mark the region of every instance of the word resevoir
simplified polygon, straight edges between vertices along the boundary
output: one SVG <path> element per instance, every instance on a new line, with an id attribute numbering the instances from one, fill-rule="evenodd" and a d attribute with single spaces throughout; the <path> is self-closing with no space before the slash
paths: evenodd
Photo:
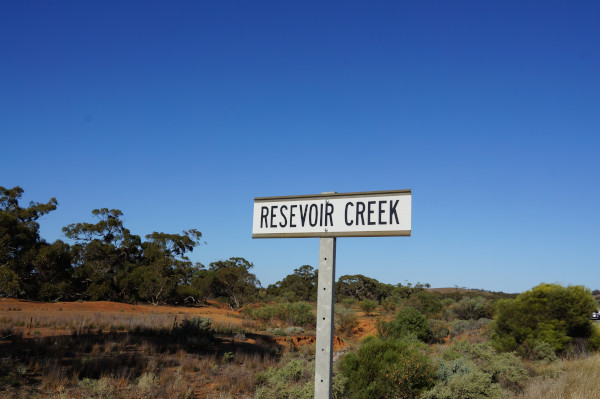
<path id="1" fill-rule="evenodd" d="M 291 227 L 334 227 L 334 213 L 336 209 L 333 203 L 326 201 L 325 203 L 269 205 L 260 207 L 260 228 L 273 229 Z M 343 220 L 346 226 L 367 226 L 400 224 L 397 208 L 399 200 L 385 200 L 361 201 L 346 201 L 343 205 Z"/>

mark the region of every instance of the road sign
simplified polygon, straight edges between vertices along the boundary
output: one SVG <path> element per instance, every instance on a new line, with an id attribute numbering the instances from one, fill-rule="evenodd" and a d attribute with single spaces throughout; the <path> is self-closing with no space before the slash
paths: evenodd
<path id="1" fill-rule="evenodd" d="M 411 236 L 411 190 L 386 191 L 353 193 L 332 193 L 313 195 L 274 197 L 254 198 L 253 227 L 252 238 L 336 237 L 399 236 Z"/>
<path id="2" fill-rule="evenodd" d="M 317 195 L 312 195 L 254 198 L 254 205 L 252 238 L 277 238 L 320 237 L 315 360 L 315 399 L 332 399 L 332 370 L 335 292 L 336 237 L 401 236 L 411 236 L 411 190 L 397 190 L 354 193 L 324 193 Z"/>

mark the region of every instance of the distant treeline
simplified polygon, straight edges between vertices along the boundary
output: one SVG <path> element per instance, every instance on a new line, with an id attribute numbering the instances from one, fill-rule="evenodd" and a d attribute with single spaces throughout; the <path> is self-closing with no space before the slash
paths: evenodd
<path id="1" fill-rule="evenodd" d="M 81 222 L 68 225 L 61 230 L 70 243 L 58 240 L 50 244 L 40 237 L 38 219 L 56 209 L 59 202 L 53 197 L 46 203 L 32 202 L 25 208 L 18 203 L 24 192 L 20 186 L 9 189 L 0 186 L 0 296 L 49 301 L 64 300 L 108 300 L 126 302 L 146 302 L 156 304 L 186 304 L 202 302 L 210 298 L 226 301 L 234 309 L 251 300 L 273 298 L 277 297 L 291 301 L 316 301 L 317 279 L 318 271 L 307 265 L 302 266 L 280 281 L 263 289 L 255 275 L 250 272 L 254 264 L 245 259 L 236 257 L 211 263 L 208 267 L 191 261 L 186 256 L 201 244 L 202 234 L 196 229 L 185 230 L 180 234 L 154 232 L 145 236 L 145 241 L 123 226 L 122 213 L 119 209 L 95 209 L 91 212 L 95 223 Z M 429 287 L 428 284 L 390 285 L 361 275 L 341 276 L 336 285 L 337 298 L 349 297 L 358 300 L 374 300 L 380 303 L 386 300 L 406 298 Z M 443 296 L 464 297 L 466 292 L 457 290 Z M 507 295 L 500 293 L 488 293 L 495 297 Z"/>

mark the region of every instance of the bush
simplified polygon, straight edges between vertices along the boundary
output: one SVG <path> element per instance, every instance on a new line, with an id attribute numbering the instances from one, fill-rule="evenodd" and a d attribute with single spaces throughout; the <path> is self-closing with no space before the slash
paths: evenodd
<path id="1" fill-rule="evenodd" d="M 492 316 L 488 305 L 488 300 L 483 297 L 479 296 L 471 298 L 469 297 L 464 297 L 459 301 L 450 306 L 451 313 L 457 318 L 463 320 L 477 320 L 483 318 L 488 318 Z"/>
<path id="2" fill-rule="evenodd" d="M 448 337 L 450 332 L 448 326 L 448 322 L 441 320 L 430 320 L 430 334 L 429 343 L 443 343 Z"/>
<path id="3" fill-rule="evenodd" d="M 294 358 L 290 360 L 284 360 L 282 365 L 270 368 L 257 376 L 257 387 L 255 394 L 255 399 L 312 399 L 314 396 L 314 362 L 298 358 Z M 332 383 L 332 395 L 334 399 L 341 398 L 344 393 L 346 382 L 345 378 L 341 375 L 334 375 Z"/>
<path id="4" fill-rule="evenodd" d="M 438 360 L 436 382 L 434 388 L 422 395 L 422 399 L 452 399 L 456 398 L 473 399 L 480 399 L 489 398 L 498 399 L 509 396 L 509 391 L 513 394 L 522 391 L 527 381 L 527 373 L 519 358 L 512 353 L 496 353 L 488 343 L 470 345 L 467 341 L 463 341 L 452 346 L 444 354 L 442 359 Z"/>
<path id="5" fill-rule="evenodd" d="M 433 385 L 434 370 L 428 357 L 421 352 L 422 345 L 416 341 L 408 339 L 385 339 L 369 336 L 363 340 L 357 352 L 352 352 L 343 357 L 340 361 L 340 370 L 347 379 L 348 383 L 348 392 L 351 399 L 366 399 L 391 397 L 396 398 L 416 398 L 425 390 Z"/>
<path id="6" fill-rule="evenodd" d="M 214 337 L 214 331 L 211 324 L 211 320 L 207 318 L 195 317 L 191 319 L 184 319 L 173 328 L 173 335 L 180 339 L 185 341 L 189 346 L 204 348 L 208 346 Z"/>
<path id="7" fill-rule="evenodd" d="M 280 328 L 276 328 L 272 329 L 267 329 L 266 332 L 270 334 L 279 336 L 283 336 L 287 335 L 286 331 L 285 331 Z"/>
<path id="8" fill-rule="evenodd" d="M 548 343 L 544 341 L 535 341 L 532 351 L 533 356 L 531 357 L 535 360 L 544 361 L 549 363 L 557 360 L 557 356 L 553 346 Z"/>
<path id="9" fill-rule="evenodd" d="M 296 334 L 300 334 L 304 333 L 304 329 L 300 327 L 297 327 L 292 326 L 285 328 L 285 330 L 284 331 L 286 335 Z"/>
<path id="10" fill-rule="evenodd" d="M 499 385 L 492 382 L 491 376 L 478 369 L 474 364 L 463 359 L 459 359 L 447 363 L 443 363 L 439 366 L 438 377 L 438 382 L 433 389 L 425 393 L 420 397 L 423 399 L 454 399 L 458 398 L 465 399 L 502 399 L 502 390 Z"/>
<path id="11" fill-rule="evenodd" d="M 490 319 L 483 318 L 477 320 L 473 319 L 467 320 L 457 319 L 450 323 L 450 334 L 452 338 L 453 338 L 465 332 L 470 331 L 477 330 L 486 326 L 492 323 Z"/>
<path id="12" fill-rule="evenodd" d="M 517 392 L 521 391 L 525 385 L 527 378 L 527 372 L 520 360 L 514 353 L 499 353 L 494 350 L 492 346 L 488 343 L 471 344 L 465 341 L 462 341 L 455 344 L 444 353 L 445 359 L 458 359 L 462 358 L 471 362 L 479 369 L 483 372 L 490 375 L 493 383 L 498 383 L 502 388 Z"/>
<path id="13" fill-rule="evenodd" d="M 394 301 L 389 298 L 386 298 L 381 301 L 381 306 L 384 311 L 384 312 L 389 313 L 394 312 L 396 309 L 396 305 Z"/>
<path id="14" fill-rule="evenodd" d="M 179 335 L 183 335 L 190 336 L 188 335 L 201 336 L 212 336 L 214 332 L 211 325 L 212 323 L 210 319 L 198 317 L 195 317 L 191 319 L 185 319 L 178 323 L 173 329 L 173 333 Z"/>
<path id="15" fill-rule="evenodd" d="M 265 323 L 268 322 L 272 322 L 272 320 L 278 316 L 279 310 L 277 306 L 266 305 L 253 310 L 251 313 L 251 317 L 258 319 Z"/>
<path id="16" fill-rule="evenodd" d="M 290 325 L 299 326 L 316 325 L 316 315 L 314 314 L 312 306 L 307 303 L 303 302 L 296 302 L 282 305 L 282 310 L 281 314 L 282 318 L 286 320 Z"/>
<path id="17" fill-rule="evenodd" d="M 371 315 L 373 310 L 378 306 L 377 302 L 372 300 L 366 299 L 365 299 L 360 302 L 359 303 L 359 307 L 364 311 L 366 315 Z"/>
<path id="18" fill-rule="evenodd" d="M 430 316 L 440 314 L 443 309 L 443 305 L 438 294 L 436 293 L 425 291 L 420 291 L 415 294 L 410 296 L 405 302 L 409 306 L 413 307 L 420 311 L 420 312 Z"/>
<path id="19" fill-rule="evenodd" d="M 413 307 L 406 307 L 397 313 L 394 320 L 387 322 L 379 320 L 377 324 L 378 336 L 384 338 L 399 338 L 411 335 L 422 341 L 426 342 L 430 336 L 430 325 L 426 317 Z"/>
<path id="20" fill-rule="evenodd" d="M 588 340 L 588 347 L 592 349 L 600 343 L 600 338 L 595 338 L 593 325 L 588 316 L 597 308 L 596 303 L 588 290 L 581 286 L 574 286 L 564 287 L 554 284 L 542 284 L 529 291 L 520 294 L 515 300 L 502 300 L 497 303 L 497 314 L 492 325 L 492 342 L 497 349 L 503 351 L 512 351 L 517 350 L 522 356 L 534 358 L 533 348 L 541 341 L 548 343 L 557 353 L 563 352 L 571 346 L 573 339 L 580 338 Z"/>
<path id="21" fill-rule="evenodd" d="M 19 279 L 16 273 L 15 273 L 7 266 L 0 266 L 0 296 L 14 297 L 18 295 L 20 288 Z"/>
<path id="22" fill-rule="evenodd" d="M 305 326 L 315 326 L 316 322 L 316 317 L 313 311 L 312 306 L 304 302 L 295 302 L 276 305 L 266 305 L 252 311 L 252 317 L 260 320 L 264 322 L 271 322 L 276 318 L 288 325 Z"/>
<path id="23" fill-rule="evenodd" d="M 359 323 L 358 318 L 355 312 L 347 308 L 337 309 L 336 307 L 335 312 L 335 330 L 339 333 L 348 334 L 348 335 L 352 334 L 353 329 L 357 327 Z"/>

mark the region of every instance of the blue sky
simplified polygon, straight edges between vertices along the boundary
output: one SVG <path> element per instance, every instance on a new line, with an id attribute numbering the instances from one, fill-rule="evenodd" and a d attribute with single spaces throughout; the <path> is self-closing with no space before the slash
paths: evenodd
<path id="1" fill-rule="evenodd" d="M 24 203 L 58 198 L 59 208 L 39 221 L 45 240 L 63 239 L 62 226 L 91 219 L 91 209 L 104 207 L 122 209 L 126 226 L 141 237 L 154 231 L 174 233 L 197 227 L 207 242 L 190 256 L 204 264 L 238 255 L 254 262 L 254 272 L 266 287 L 305 263 L 317 267 L 318 239 L 251 239 L 253 197 L 404 189 L 413 190 L 412 237 L 340 238 L 337 245 L 337 276 L 360 273 L 388 283 L 424 282 L 436 287 L 460 286 L 518 293 L 546 281 L 600 288 L 600 110 L 600 2 L 512 1 L 495 2 L 465 1 L 374 2 L 202 1 L 157 2 L 149 1 L 5 1 L 0 4 L 0 186 L 25 188 Z"/>

